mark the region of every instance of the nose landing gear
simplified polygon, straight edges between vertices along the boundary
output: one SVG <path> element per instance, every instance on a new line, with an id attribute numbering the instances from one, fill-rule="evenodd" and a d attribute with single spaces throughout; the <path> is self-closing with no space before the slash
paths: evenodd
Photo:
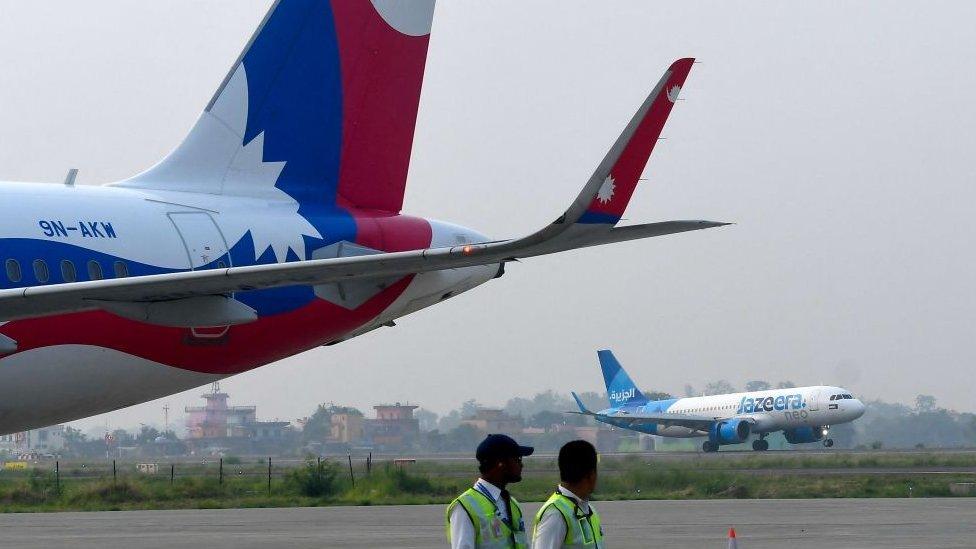
<path id="1" fill-rule="evenodd" d="M 719 444 L 709 441 L 705 441 L 702 445 L 702 451 L 708 453 L 717 452 L 719 448 Z"/>
<path id="2" fill-rule="evenodd" d="M 833 447 L 834 443 L 832 439 L 828 437 L 829 431 L 829 426 L 824 426 L 822 432 L 824 438 L 823 443 L 824 447 L 828 448 Z"/>

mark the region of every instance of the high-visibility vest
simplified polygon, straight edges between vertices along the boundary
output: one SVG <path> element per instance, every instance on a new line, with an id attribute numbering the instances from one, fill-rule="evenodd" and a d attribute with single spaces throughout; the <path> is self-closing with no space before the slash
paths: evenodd
<path id="1" fill-rule="evenodd" d="M 536 515 L 535 520 L 534 532 L 537 530 L 545 512 L 551 507 L 557 509 L 562 516 L 566 525 L 566 535 L 564 542 L 564 548 L 591 548 L 600 549 L 604 548 L 603 539 L 603 534 L 600 517 L 591 505 L 589 514 L 583 513 L 574 500 L 557 491 L 545 502 Z"/>
<path id="2" fill-rule="evenodd" d="M 451 538 L 450 516 L 457 505 L 461 505 L 470 519 L 474 527 L 476 542 L 474 546 L 478 549 L 527 549 L 528 545 L 522 511 L 518 502 L 515 498 L 511 498 L 511 520 L 504 520 L 500 511 L 493 500 L 481 492 L 473 488 L 469 488 L 457 498 L 451 502 L 446 511 L 446 534 L 449 542 Z M 498 504 L 505 505 L 500 500 Z"/>

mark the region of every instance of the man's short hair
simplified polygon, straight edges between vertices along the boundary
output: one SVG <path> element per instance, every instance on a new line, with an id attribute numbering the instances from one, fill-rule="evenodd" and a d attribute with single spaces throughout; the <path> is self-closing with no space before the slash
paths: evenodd
<path id="1" fill-rule="evenodd" d="M 569 483 L 575 483 L 580 481 L 597 469 L 597 452 L 592 444 L 584 440 L 574 440 L 563 445 L 559 452 L 558 463 L 561 481 Z"/>
<path id="2" fill-rule="evenodd" d="M 486 474 L 494 468 L 497 464 L 498 460 L 487 459 L 479 462 L 479 472 L 482 474 Z"/>

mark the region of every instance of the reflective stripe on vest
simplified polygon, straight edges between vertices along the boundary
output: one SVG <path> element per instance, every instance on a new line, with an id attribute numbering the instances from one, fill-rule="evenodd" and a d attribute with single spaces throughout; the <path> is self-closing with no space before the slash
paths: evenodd
<path id="1" fill-rule="evenodd" d="M 603 534 L 600 517 L 592 506 L 590 506 L 591 515 L 587 516 L 581 512 L 575 502 L 557 491 L 542 506 L 536 515 L 534 530 L 534 535 L 546 511 L 551 507 L 555 508 L 562 516 L 567 527 L 566 536 L 564 540 L 564 548 L 603 548 Z"/>
<path id="2" fill-rule="evenodd" d="M 475 533 L 475 545 L 477 549 L 527 549 L 526 535 L 523 517 L 519 503 L 515 498 L 511 498 L 512 523 L 517 528 L 514 532 L 507 522 L 503 520 L 493 501 L 474 488 L 470 488 L 450 503 L 446 511 L 446 534 L 449 542 L 451 538 L 450 517 L 457 504 L 462 506 L 473 524 Z M 512 542 L 513 536 L 515 541 L 514 546 Z"/>

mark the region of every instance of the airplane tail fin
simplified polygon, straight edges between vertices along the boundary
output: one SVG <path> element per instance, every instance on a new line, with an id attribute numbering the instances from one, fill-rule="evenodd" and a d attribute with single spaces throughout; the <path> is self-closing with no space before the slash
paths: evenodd
<path id="1" fill-rule="evenodd" d="M 401 211 L 425 65 L 435 0 L 277 0 L 185 140 L 170 155 L 149 170 L 117 185 L 128 187 L 295 200 L 305 207 L 337 206 L 391 212 Z"/>
<path id="2" fill-rule="evenodd" d="M 634 383 L 610 350 L 599 350 L 598 355 L 607 390 L 609 402 L 612 407 L 618 407 L 626 405 L 642 404 L 646 403 L 647 399 Z"/>

